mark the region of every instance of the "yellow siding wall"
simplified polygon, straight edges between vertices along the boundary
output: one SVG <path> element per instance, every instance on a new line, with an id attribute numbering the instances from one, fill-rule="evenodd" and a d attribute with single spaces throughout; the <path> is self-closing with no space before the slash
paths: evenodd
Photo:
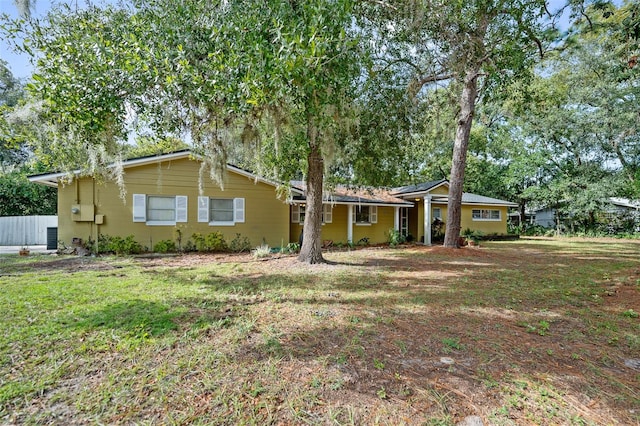
<path id="1" fill-rule="evenodd" d="M 183 244 L 196 232 L 205 235 L 215 231 L 221 232 L 229 242 L 238 233 L 249 238 L 253 247 L 265 242 L 271 246 L 278 246 L 289 241 L 289 205 L 278 199 L 274 187 L 232 172 L 227 172 L 223 191 L 217 184 L 205 179 L 203 195 L 198 192 L 199 162 L 187 159 L 181 159 L 157 164 L 126 168 L 125 178 L 126 198 L 124 202 L 119 196 L 119 188 L 113 182 L 95 183 L 91 178 L 84 178 L 65 186 L 59 187 L 59 239 L 68 245 L 73 237 L 97 239 L 98 233 L 113 236 L 123 236 L 134 235 L 141 244 L 150 248 L 159 241 L 168 239 L 175 240 L 177 227 L 183 231 Z M 149 226 L 145 223 L 133 223 L 132 194 L 188 196 L 188 223 L 178 223 L 174 226 Z M 224 198 L 245 198 L 245 222 L 229 226 L 211 226 L 207 223 L 197 223 L 197 201 L 199 195 Z M 104 225 L 97 225 L 92 222 L 77 222 L 72 219 L 71 208 L 73 204 L 95 204 L 95 214 L 104 214 Z"/>
<path id="2" fill-rule="evenodd" d="M 423 198 L 418 201 L 414 201 L 414 208 L 417 212 L 417 216 L 416 218 L 417 222 L 415 225 L 416 232 L 412 234 L 416 242 L 423 242 L 425 233 L 424 230 L 424 215 L 425 211 Z M 413 224 L 410 223 L 410 230 L 413 229 Z M 413 215 L 410 214 L 410 219 L 413 219 Z"/>
<path id="3" fill-rule="evenodd" d="M 387 235 L 390 229 L 394 229 L 394 207 L 379 206 L 377 209 L 378 211 L 378 219 L 376 224 L 366 225 L 361 225 L 353 224 L 353 242 L 356 243 L 363 238 L 368 238 L 370 244 L 375 244 L 387 242 Z"/>
<path id="4" fill-rule="evenodd" d="M 463 231 L 468 228 L 472 230 L 479 231 L 484 235 L 495 234 L 507 234 L 507 207 L 493 206 L 485 206 L 477 205 L 475 206 L 463 205 L 461 213 L 461 230 Z M 501 220 L 497 221 L 481 221 L 472 219 L 472 209 L 481 209 L 500 210 Z"/>
<path id="5" fill-rule="evenodd" d="M 353 224 L 353 243 L 356 243 L 363 238 L 368 238 L 370 244 L 377 244 L 386 242 L 388 231 L 394 227 L 395 214 L 394 207 L 385 207 L 377 206 L 378 216 L 378 221 L 376 224 L 364 225 Z M 322 227 L 321 240 L 330 240 L 336 243 L 347 243 L 347 238 L 348 232 L 347 228 L 348 206 L 336 204 L 332 210 L 332 223 L 325 223 Z M 297 242 L 302 229 L 302 224 L 295 223 L 291 223 L 290 232 L 292 242 Z"/>
<path id="6" fill-rule="evenodd" d="M 443 185 L 429 191 L 430 194 L 439 195 L 448 195 L 448 187 L 447 185 Z"/>
<path id="7" fill-rule="evenodd" d="M 479 206 L 463 205 L 461 212 L 461 230 L 470 229 L 482 232 L 483 235 L 496 234 L 507 234 L 507 207 L 489 206 L 477 205 Z M 414 216 L 410 215 L 410 230 L 417 229 L 417 234 L 411 234 L 419 241 L 425 235 L 424 230 L 424 202 L 421 200 L 415 203 L 414 209 L 417 209 L 417 224 L 411 223 L 411 220 L 414 220 Z M 501 210 L 501 221 L 484 221 L 472 220 L 472 209 L 480 209 Z M 440 208 L 442 215 L 442 221 L 446 223 L 448 209 L 446 204 L 434 204 L 432 206 L 432 218 L 434 208 Z"/>

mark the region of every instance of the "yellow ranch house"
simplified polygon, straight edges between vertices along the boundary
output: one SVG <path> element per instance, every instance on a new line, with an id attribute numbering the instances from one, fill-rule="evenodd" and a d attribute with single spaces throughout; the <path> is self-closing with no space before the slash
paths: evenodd
<path id="1" fill-rule="evenodd" d="M 79 240 L 97 240 L 99 234 L 124 237 L 131 235 L 143 246 L 152 247 L 159 241 L 175 239 L 177 229 L 187 239 L 195 233 L 206 234 L 217 231 L 228 241 L 239 235 L 248 238 L 253 247 L 265 243 L 273 247 L 299 241 L 305 216 L 305 186 L 303 182 L 291 182 L 291 198 L 282 200 L 278 196 L 278 183 L 263 179 L 245 170 L 228 164 L 222 186 L 205 179 L 200 185 L 200 162 L 189 150 L 128 160 L 123 162 L 125 197 L 117 183 L 75 173 L 53 173 L 31 176 L 30 181 L 58 188 L 58 240 L 66 245 Z M 337 187 L 324 195 L 322 241 L 341 243 L 356 243 L 363 241 L 373 244 L 386 242 L 391 229 L 427 244 L 432 242 L 432 222 L 446 219 L 448 183 L 443 180 L 396 188 L 380 188 L 356 189 Z M 507 210 L 517 204 L 465 192 L 462 202 L 462 229 L 468 228 L 487 234 L 507 234 Z"/>

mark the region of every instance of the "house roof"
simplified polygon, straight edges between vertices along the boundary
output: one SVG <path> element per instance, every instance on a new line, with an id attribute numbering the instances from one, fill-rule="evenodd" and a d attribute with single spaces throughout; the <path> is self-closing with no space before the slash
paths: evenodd
<path id="1" fill-rule="evenodd" d="M 518 207 L 518 204 L 516 203 L 480 195 L 471 193 L 463 193 L 462 198 L 462 204 L 471 204 L 494 205 L 498 205 L 502 206 L 504 205 L 512 207 Z"/>
<path id="2" fill-rule="evenodd" d="M 617 206 L 629 208 L 634 209 L 640 209 L 640 200 L 630 200 L 630 199 L 614 197 L 610 197 L 609 199 L 609 203 L 614 205 Z"/>
<path id="3" fill-rule="evenodd" d="M 391 193 L 396 196 L 414 196 L 418 194 L 426 193 L 444 184 L 448 184 L 448 181 L 445 179 L 441 179 L 422 183 L 399 187 L 393 188 L 391 189 Z"/>
<path id="4" fill-rule="evenodd" d="M 432 181 L 412 185 L 394 188 L 391 191 L 392 195 L 404 198 L 423 197 L 435 189 L 442 186 L 448 186 L 449 182 L 445 179 Z M 462 204 L 471 205 L 491 205 L 500 206 L 517 207 L 517 204 L 507 201 L 466 192 L 462 196 Z M 433 202 L 447 202 L 448 198 L 448 195 L 431 194 Z"/>
<path id="5" fill-rule="evenodd" d="M 366 204 L 382 206 L 414 206 L 413 202 L 407 201 L 406 198 L 422 196 L 439 187 L 449 183 L 445 179 L 388 189 L 382 188 L 352 188 L 339 185 L 329 194 L 325 197 L 326 201 L 336 204 Z M 170 153 L 140 157 L 123 161 L 121 165 L 123 169 L 169 161 L 197 157 L 191 150 L 183 150 Z M 76 177 L 83 176 L 85 172 L 81 169 L 70 172 L 61 172 L 33 175 L 28 177 L 30 181 L 53 187 L 57 187 L 59 179 L 66 177 Z M 470 193 L 463 193 L 462 204 L 473 205 L 491 205 L 517 207 L 517 204 L 502 200 Z M 227 163 L 227 169 L 231 171 L 257 181 L 278 187 L 278 182 L 262 178 L 251 172 Z M 306 184 L 301 181 L 290 181 L 293 196 L 293 202 L 300 202 L 305 200 Z M 448 197 L 444 195 L 434 195 L 432 199 L 435 202 L 446 202 Z M 120 165 L 114 164 L 109 167 L 115 167 Z"/>
<path id="6" fill-rule="evenodd" d="M 399 206 L 412 207 L 413 203 L 394 196 L 388 190 L 381 188 L 370 188 L 366 187 L 352 188 L 340 185 L 323 197 L 324 201 L 334 204 L 362 204 L 382 206 Z M 292 188 L 296 188 L 303 192 L 307 189 L 305 182 L 299 181 L 291 181 Z M 293 198 L 293 202 L 302 202 L 306 199 L 304 194 Z"/>
<path id="7" fill-rule="evenodd" d="M 165 154 L 153 155 L 135 158 L 123 161 L 121 165 L 123 169 L 169 161 L 190 158 L 198 158 L 191 150 L 182 150 Z M 32 182 L 43 184 L 48 186 L 57 187 L 59 178 L 74 176 L 75 177 L 83 176 L 85 172 L 81 170 L 75 170 L 71 172 L 61 172 L 32 175 L 27 178 Z M 261 177 L 253 173 L 230 164 L 227 164 L 227 169 L 238 174 L 245 176 L 256 181 L 268 184 L 274 186 L 278 186 L 278 183 Z M 292 192 L 297 193 L 301 191 L 292 188 Z M 108 167 L 116 167 L 118 164 L 113 164 Z"/>

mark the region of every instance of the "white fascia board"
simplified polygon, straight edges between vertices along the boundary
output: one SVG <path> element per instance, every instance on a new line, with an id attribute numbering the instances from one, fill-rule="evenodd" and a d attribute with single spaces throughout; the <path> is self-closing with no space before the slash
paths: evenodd
<path id="1" fill-rule="evenodd" d="M 509 202 L 501 203 L 484 203 L 480 202 L 476 203 L 472 202 L 465 202 L 467 203 L 462 203 L 463 205 L 478 206 L 499 206 L 514 207 L 518 207 L 518 204 Z"/>
<path id="2" fill-rule="evenodd" d="M 378 202 L 380 203 L 372 202 L 333 202 L 329 200 L 323 200 L 323 204 L 336 205 L 343 205 L 366 206 L 389 207 L 414 207 L 414 203 L 386 203 Z M 308 202 L 305 200 L 291 200 L 289 204 L 305 204 Z"/>
<path id="3" fill-rule="evenodd" d="M 462 202 L 461 205 L 472 206 L 499 206 L 514 207 L 518 207 L 518 204 L 509 202 L 500 203 L 480 202 Z M 445 199 L 436 199 L 432 200 L 432 204 L 446 205 L 448 203 L 448 199 L 444 198 Z"/>

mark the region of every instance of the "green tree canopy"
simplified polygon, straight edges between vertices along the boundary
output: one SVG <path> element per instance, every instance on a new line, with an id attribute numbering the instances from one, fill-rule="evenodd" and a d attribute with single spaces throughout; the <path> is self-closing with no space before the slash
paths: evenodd
<path id="1" fill-rule="evenodd" d="M 91 7 L 75 11 L 63 6 L 55 9 L 44 19 L 26 29 L 32 42 L 25 48 L 38 56 L 36 73 L 29 91 L 44 102 L 47 117 L 60 143 L 49 149 L 59 153 L 58 159 L 78 159 L 80 164 L 103 165 L 122 155 L 124 142 L 132 131 L 151 129 L 157 137 L 188 137 L 197 153 L 202 154 L 211 177 L 219 181 L 231 147 L 250 143 L 256 153 L 271 152 L 255 162 L 284 180 L 302 171 L 307 181 L 307 208 L 304 242 L 299 259 L 311 262 L 322 261 L 320 246 L 323 176 L 338 133 L 345 134 L 356 84 L 361 73 L 358 37 L 352 29 L 354 2 L 348 0 L 296 1 L 275 0 L 202 2 L 198 1 L 139 0 L 124 6 Z M 269 159 L 278 164 L 278 168 L 267 168 Z M 62 161 L 59 165 L 68 170 L 72 165 Z"/>
<path id="2" fill-rule="evenodd" d="M 433 0 L 386 2 L 375 10 L 381 10 L 385 13 L 381 15 L 372 14 L 372 21 L 378 24 L 382 47 L 378 60 L 381 67 L 409 67 L 414 77 L 409 90 L 417 96 L 422 96 L 438 87 L 438 83 L 446 85 L 457 100 L 455 119 L 449 125 L 455 130 L 450 175 L 447 227 L 445 239 L 445 246 L 457 247 L 460 228 L 461 200 L 467 156 L 476 104 L 480 98 L 488 98 L 498 95 L 503 87 L 516 78 L 529 75 L 537 56 L 541 55 L 549 48 L 555 32 L 553 26 L 555 17 L 549 14 L 546 1 L 540 0 L 516 1 L 506 0 L 484 0 L 461 2 Z"/>

